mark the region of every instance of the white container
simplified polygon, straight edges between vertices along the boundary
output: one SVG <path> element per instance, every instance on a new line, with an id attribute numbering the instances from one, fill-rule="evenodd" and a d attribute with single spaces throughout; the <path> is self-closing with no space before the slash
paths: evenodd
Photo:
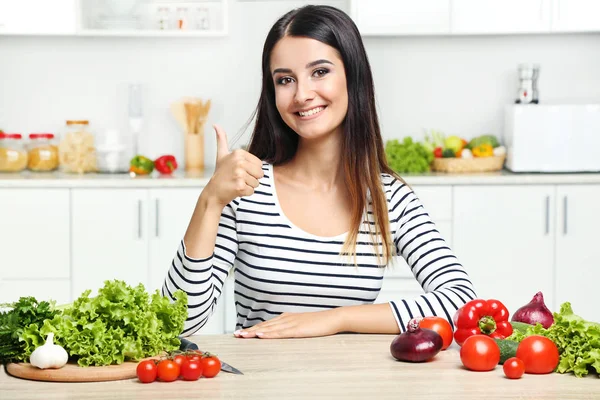
<path id="1" fill-rule="evenodd" d="M 507 149 L 506 169 L 516 172 L 600 172 L 600 158 L 598 150 L 600 146 L 600 104 L 591 104 L 577 105 L 573 104 L 557 105 L 510 105 L 505 108 L 505 123 L 503 140 Z"/>
<path id="2" fill-rule="evenodd" d="M 128 172 L 130 159 L 128 149 L 117 130 L 111 129 L 104 132 L 102 139 L 102 143 L 96 147 L 97 159 L 97 163 L 98 171 L 104 173 L 123 173 Z"/>

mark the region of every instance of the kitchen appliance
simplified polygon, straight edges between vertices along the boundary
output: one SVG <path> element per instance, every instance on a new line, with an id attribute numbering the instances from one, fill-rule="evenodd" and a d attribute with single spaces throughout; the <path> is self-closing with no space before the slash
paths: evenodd
<path id="1" fill-rule="evenodd" d="M 525 63 L 523 64 L 519 64 L 518 68 L 519 78 L 519 85 L 517 97 L 515 103 L 520 104 L 527 104 L 531 103 L 538 104 L 539 100 L 538 84 L 537 83 L 539 75 L 539 70 L 540 68 L 538 64 L 529 64 Z"/>
<path id="2" fill-rule="evenodd" d="M 516 172 L 600 172 L 600 104 L 578 104 L 530 105 L 507 105 L 505 109 L 505 123 L 503 140 L 507 149 L 506 169 Z"/>

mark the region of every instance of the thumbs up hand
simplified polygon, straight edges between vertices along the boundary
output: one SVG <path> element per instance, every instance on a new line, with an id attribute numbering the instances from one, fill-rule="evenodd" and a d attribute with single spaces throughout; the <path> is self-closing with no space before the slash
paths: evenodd
<path id="1" fill-rule="evenodd" d="M 212 177 L 204 190 L 211 194 L 220 206 L 224 207 L 234 199 L 241 196 L 250 196 L 259 185 L 258 179 L 263 178 L 262 162 L 260 159 L 246 151 L 239 149 L 232 151 L 229 150 L 226 132 L 219 125 L 213 125 L 216 133 L 217 149 L 216 168 Z"/>

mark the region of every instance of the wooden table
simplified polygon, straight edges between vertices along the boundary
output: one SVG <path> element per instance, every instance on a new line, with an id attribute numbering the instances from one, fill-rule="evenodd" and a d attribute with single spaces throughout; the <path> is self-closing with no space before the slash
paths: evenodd
<path id="1" fill-rule="evenodd" d="M 561 399 L 600 399 L 600 380 L 595 376 L 576 378 L 573 374 L 524 375 L 520 380 L 507 380 L 500 365 L 492 372 L 474 372 L 464 369 L 461 365 L 457 348 L 452 346 L 428 363 L 415 364 L 395 361 L 388 350 L 394 335 L 364 335 L 346 334 L 321 338 L 276 340 L 238 339 L 228 335 L 191 337 L 201 348 L 215 353 L 228 363 L 243 371 L 245 375 L 235 375 L 222 372 L 214 379 L 201 379 L 195 382 L 178 381 L 170 383 L 157 382 L 142 385 L 137 379 L 102 383 L 53 383 L 22 380 L 7 375 L 4 369 L 0 372 L 0 399 L 14 400 L 27 399 L 108 399 L 117 398 L 140 399 L 259 399 L 311 399 L 315 398 L 334 399 L 459 399 Z"/>

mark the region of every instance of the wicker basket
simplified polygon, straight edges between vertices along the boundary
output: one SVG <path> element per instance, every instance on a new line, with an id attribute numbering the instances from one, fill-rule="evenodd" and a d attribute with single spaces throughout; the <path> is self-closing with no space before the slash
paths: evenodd
<path id="1" fill-rule="evenodd" d="M 502 156 L 463 158 L 434 158 L 431 167 L 433 171 L 453 173 L 486 172 L 502 170 L 506 156 Z"/>

